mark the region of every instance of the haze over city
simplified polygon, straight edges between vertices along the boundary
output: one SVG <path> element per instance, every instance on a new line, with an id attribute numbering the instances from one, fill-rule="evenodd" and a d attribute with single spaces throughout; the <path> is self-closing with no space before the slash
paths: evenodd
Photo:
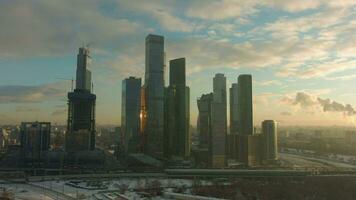
<path id="1" fill-rule="evenodd" d="M 321 0 L 309 1 L 281 1 L 277 0 L 257 1 L 144 1 L 115 0 L 103 1 L 90 0 L 68 1 L 21 1 L 5 0 L 0 2 L 0 96 L 0 124 L 17 124 L 23 121 L 43 120 L 65 125 L 67 117 L 67 102 L 66 95 L 71 89 L 71 79 L 75 77 L 77 50 L 79 46 L 89 45 L 92 59 L 90 69 L 93 75 L 94 91 L 97 96 L 96 109 L 96 124 L 121 125 L 121 81 L 128 76 L 144 77 L 145 67 L 145 37 L 151 33 L 165 36 L 166 67 L 166 85 L 168 85 L 168 60 L 181 57 L 186 57 L 187 84 L 190 88 L 190 123 L 195 126 L 198 113 L 196 100 L 201 94 L 211 92 L 213 86 L 212 79 L 216 73 L 224 73 L 227 79 L 227 85 L 237 82 L 237 76 L 241 74 L 252 74 L 253 82 L 254 124 L 258 126 L 263 119 L 273 119 L 284 125 L 354 126 L 356 114 L 354 107 L 356 100 L 355 86 L 356 58 L 356 9 L 354 1 L 325 1 Z"/>

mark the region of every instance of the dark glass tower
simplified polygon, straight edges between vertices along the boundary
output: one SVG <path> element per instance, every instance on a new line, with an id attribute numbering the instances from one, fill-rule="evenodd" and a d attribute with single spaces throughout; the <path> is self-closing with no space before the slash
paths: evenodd
<path id="1" fill-rule="evenodd" d="M 253 133 L 253 115 L 252 94 L 252 76 L 247 74 L 243 74 L 238 77 L 238 129 L 238 133 L 244 135 L 252 135 Z"/>
<path id="2" fill-rule="evenodd" d="M 205 149 L 207 152 L 207 156 L 205 162 L 208 166 L 211 166 L 212 162 L 212 111 L 213 93 L 209 93 L 207 94 L 203 94 L 199 99 L 198 97 L 197 104 L 199 113 L 197 123 L 197 129 L 199 136 L 199 148 L 201 149 Z"/>
<path id="3" fill-rule="evenodd" d="M 210 148 L 211 144 L 211 108 L 213 97 L 213 93 L 208 93 L 210 94 L 203 94 L 197 101 L 198 110 L 199 112 L 197 124 L 197 128 L 199 136 L 199 147 L 202 148 Z"/>
<path id="4" fill-rule="evenodd" d="M 227 106 L 226 83 L 226 78 L 223 74 L 219 73 L 214 76 L 213 82 L 213 91 L 212 114 L 212 166 L 218 168 L 224 167 L 226 163 L 226 146 L 227 124 Z"/>
<path id="5" fill-rule="evenodd" d="M 141 98 L 141 78 L 130 77 L 123 80 L 122 83 L 122 93 L 121 122 L 121 126 L 123 133 L 124 137 L 124 141 L 125 151 L 130 153 L 134 153 L 139 151 L 140 139 L 140 120 Z"/>
<path id="6" fill-rule="evenodd" d="M 91 72 L 87 69 L 90 62 L 89 50 L 85 47 L 79 48 L 79 52 L 77 58 L 77 70 L 76 89 L 73 91 L 68 93 L 68 112 L 67 129 L 65 145 L 65 150 L 68 152 L 95 150 L 95 107 L 96 95 L 91 93 Z"/>
<path id="7" fill-rule="evenodd" d="M 165 148 L 165 156 L 168 157 L 176 156 L 177 157 L 185 158 L 189 157 L 190 153 L 189 130 L 189 87 L 186 86 L 185 63 L 185 58 L 178 58 L 170 61 L 170 84 L 166 90 L 165 113 L 165 140 L 164 144 Z"/>
<path id="8" fill-rule="evenodd" d="M 238 130 L 238 85 L 237 83 L 233 83 L 230 89 L 230 134 L 237 134 Z"/>
<path id="9" fill-rule="evenodd" d="M 145 90 L 145 113 L 146 111 L 145 128 L 144 133 L 146 138 L 145 143 L 145 152 L 150 155 L 159 157 L 163 155 L 163 140 L 164 118 L 164 36 L 152 35 L 151 34 L 146 37 L 145 54 L 145 82 L 144 86 Z"/>
<path id="10" fill-rule="evenodd" d="M 42 154 L 44 151 L 48 151 L 50 146 L 50 136 L 51 126 L 50 122 L 22 122 L 20 129 L 20 138 L 21 150 L 22 156 L 24 160 L 24 166 L 33 166 L 40 163 L 41 158 L 43 157 Z"/>

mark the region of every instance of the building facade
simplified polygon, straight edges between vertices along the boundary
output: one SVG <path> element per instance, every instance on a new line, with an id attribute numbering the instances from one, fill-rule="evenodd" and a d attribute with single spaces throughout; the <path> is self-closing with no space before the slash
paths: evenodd
<path id="1" fill-rule="evenodd" d="M 264 140 L 264 160 L 269 161 L 277 160 L 278 156 L 277 141 L 277 122 L 273 120 L 264 120 L 262 123 L 262 132 Z"/>
<path id="2" fill-rule="evenodd" d="M 238 132 L 238 84 L 234 82 L 229 90 L 230 94 L 230 134 L 237 134 Z"/>
<path id="3" fill-rule="evenodd" d="M 252 135 L 253 133 L 253 113 L 252 92 L 252 76 L 247 74 L 243 74 L 238 77 L 238 108 L 238 117 L 237 115 L 238 121 L 238 132 L 239 134 L 248 135 Z"/>
<path id="4" fill-rule="evenodd" d="M 28 163 L 33 163 L 41 160 L 43 152 L 48 151 L 50 147 L 50 143 L 51 123 L 49 122 L 23 122 L 21 123 L 20 132 L 20 137 L 21 153 L 26 165 L 30 164 Z"/>
<path id="5" fill-rule="evenodd" d="M 165 156 L 169 158 L 169 157 L 173 157 L 188 158 L 190 154 L 190 147 L 189 124 L 190 118 L 189 95 L 189 87 L 186 86 L 185 63 L 185 58 L 179 58 L 170 61 L 169 85 L 166 89 L 165 96 L 165 129 L 164 136 Z"/>
<path id="6" fill-rule="evenodd" d="M 146 123 L 144 132 L 146 140 L 145 141 L 145 152 L 150 155 L 159 157 L 163 155 L 163 140 L 164 118 L 164 36 L 152 35 L 151 34 L 146 37 L 145 54 L 145 82 L 144 86 L 145 90 L 145 99 L 146 119 Z"/>
<path id="7" fill-rule="evenodd" d="M 141 100 L 141 78 L 130 77 L 122 80 L 122 95 L 121 118 L 121 125 L 123 133 L 124 139 L 123 143 L 126 152 L 131 153 L 135 153 L 140 151 L 140 143 L 141 139 L 140 128 L 140 122 Z"/>
<path id="8" fill-rule="evenodd" d="M 197 104 L 199 113 L 197 123 L 197 129 L 199 137 L 199 149 L 200 153 L 198 154 L 204 154 L 203 158 L 202 162 L 204 166 L 209 166 L 209 168 L 212 164 L 212 111 L 213 93 L 209 93 L 207 94 L 203 94 L 199 99 L 198 97 Z"/>
<path id="9" fill-rule="evenodd" d="M 227 149 L 226 147 L 227 125 L 227 110 L 226 77 L 222 74 L 216 74 L 213 80 L 213 91 L 212 114 L 212 166 L 218 168 L 224 167 L 226 164 L 226 157 L 225 159 Z"/>

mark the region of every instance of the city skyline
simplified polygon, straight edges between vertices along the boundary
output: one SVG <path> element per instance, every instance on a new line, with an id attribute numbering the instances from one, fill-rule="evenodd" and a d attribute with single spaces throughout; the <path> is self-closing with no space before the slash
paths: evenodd
<path id="1" fill-rule="evenodd" d="M 356 49 L 351 45 L 356 42 L 355 31 L 355 3 L 343 1 L 331 3 L 320 1 L 306 4 L 269 1 L 262 4 L 225 1 L 215 5 L 219 9 L 215 9 L 201 1 L 192 1 L 192 3 L 164 2 L 158 1 L 149 6 L 120 0 L 103 3 L 89 1 L 84 5 L 80 3 L 73 4 L 64 1 L 53 4 L 43 1 L 22 4 L 12 1 L 4 1 L 0 3 L 0 13 L 8 17 L 4 20 L 0 20 L 0 25 L 12 24 L 0 36 L 0 124 L 17 124 L 22 121 L 46 120 L 54 123 L 65 124 L 67 115 L 66 94 L 71 87 L 70 79 L 75 78 L 76 62 L 75 54 L 78 47 L 85 43 L 90 45 L 92 61 L 91 68 L 95 94 L 97 94 L 97 124 L 120 125 L 121 107 L 121 81 L 130 76 L 144 78 L 145 36 L 151 33 L 165 36 L 166 68 L 165 85 L 168 86 L 168 60 L 181 57 L 186 57 L 187 84 L 190 88 L 190 124 L 195 126 L 198 113 L 195 99 L 212 90 L 214 73 L 225 73 L 228 87 L 237 82 L 237 77 L 241 74 L 253 74 L 254 125 L 258 127 L 264 119 L 274 119 L 282 125 L 355 125 L 355 112 L 356 93 L 353 86 L 356 82 L 355 75 Z M 31 21 L 35 21 L 34 28 L 25 36 L 21 34 L 21 26 L 29 27 Z M 63 23 L 63 30 L 51 27 L 51 19 Z M 74 11 L 82 5 L 88 13 Z M 37 20 L 41 14 L 46 16 L 49 20 Z M 263 14 L 274 12 L 266 19 Z M 60 13 L 69 13 L 66 18 Z M 71 16 L 73 21 L 65 22 Z"/>

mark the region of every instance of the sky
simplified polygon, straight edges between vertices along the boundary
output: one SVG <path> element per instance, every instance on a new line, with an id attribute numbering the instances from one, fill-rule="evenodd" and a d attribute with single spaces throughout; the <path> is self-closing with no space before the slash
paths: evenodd
<path id="1" fill-rule="evenodd" d="M 352 0 L 207 0 L 174 1 L 170 0 L 51 0 L 0 0 L 0 124 L 17 124 L 23 121 L 49 121 L 56 124 L 65 124 L 67 113 L 67 93 L 71 87 L 71 81 L 62 79 L 71 79 L 75 77 L 77 51 L 80 46 L 89 45 L 92 59 L 91 69 L 94 83 L 94 92 L 97 96 L 96 117 L 97 124 L 106 125 L 120 125 L 121 107 L 121 81 L 130 76 L 144 77 L 144 51 L 145 37 L 149 34 L 159 34 L 165 37 L 166 64 L 169 60 L 181 57 L 186 57 L 187 84 L 191 89 L 191 124 L 195 126 L 198 113 L 196 101 L 201 95 L 212 91 L 212 79 L 216 73 L 224 73 L 227 78 L 227 89 L 236 81 L 239 74 L 253 74 L 254 125 L 258 126 L 265 119 L 273 119 L 284 125 L 356 126 L 356 1 Z"/>

